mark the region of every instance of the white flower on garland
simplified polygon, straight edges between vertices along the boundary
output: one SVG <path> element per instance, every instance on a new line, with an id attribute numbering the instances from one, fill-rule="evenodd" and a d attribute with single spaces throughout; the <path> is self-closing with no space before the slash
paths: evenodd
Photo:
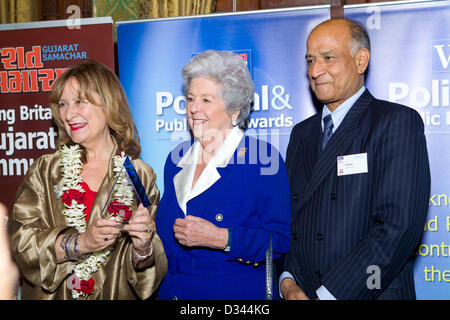
<path id="1" fill-rule="evenodd" d="M 120 176 L 114 188 L 114 198 L 130 207 L 132 206 L 134 197 L 134 193 L 127 172 L 123 166 L 124 160 L 125 162 L 126 156 L 123 151 L 118 155 L 114 156 L 113 160 L 114 166 L 114 172 L 116 172 L 115 179 L 120 173 Z"/>
<path id="2" fill-rule="evenodd" d="M 81 174 L 83 166 L 81 159 L 81 150 L 79 145 L 63 146 L 60 149 L 63 183 L 62 192 L 72 189 L 85 193 L 80 183 L 82 182 Z M 122 170 L 123 163 L 126 157 L 123 151 L 120 154 L 113 157 L 114 171 L 116 175 L 121 174 L 115 186 L 112 197 L 124 203 L 131 208 L 133 201 L 133 192 L 128 180 L 126 172 Z M 107 262 L 107 256 L 112 252 L 107 247 L 103 250 L 92 254 L 83 261 L 78 263 L 74 269 L 74 274 L 78 279 L 87 281 L 91 278 L 91 274 L 96 272 Z M 61 212 L 65 217 L 66 222 L 68 226 L 74 227 L 81 233 L 86 231 L 86 221 L 84 212 L 85 204 L 79 204 L 73 199 L 70 206 L 65 204 L 65 209 Z M 72 288 L 71 292 L 74 299 L 77 299 L 81 296 L 87 296 L 84 293 Z"/>
<path id="3" fill-rule="evenodd" d="M 81 183 L 82 182 L 81 173 L 83 165 L 81 159 L 81 152 L 78 144 L 73 146 L 63 146 L 60 150 L 63 182 L 62 191 L 63 192 L 74 189 L 84 193 Z M 84 232 L 86 228 L 85 213 L 84 215 L 85 204 L 78 204 L 74 199 L 70 206 L 65 205 L 65 209 L 61 213 L 66 217 L 65 219 L 68 226 L 75 227 L 80 232 Z"/>
<path id="4" fill-rule="evenodd" d="M 113 161 L 114 167 L 113 171 L 116 173 L 113 179 L 117 178 L 117 182 L 114 187 L 113 195 L 113 199 L 120 203 L 122 203 L 131 208 L 133 204 L 134 196 L 133 188 L 123 164 L 127 156 L 122 151 L 120 154 L 113 157 Z M 123 222 L 124 218 L 119 215 L 109 214 L 109 212 L 105 212 L 105 218 L 115 220 L 119 222 Z"/>

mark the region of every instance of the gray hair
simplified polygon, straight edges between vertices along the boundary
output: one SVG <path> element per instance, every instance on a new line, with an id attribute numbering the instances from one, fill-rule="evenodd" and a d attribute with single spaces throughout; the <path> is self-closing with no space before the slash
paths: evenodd
<path id="1" fill-rule="evenodd" d="M 368 50 L 370 52 L 371 48 L 370 39 L 367 31 L 364 26 L 360 23 L 356 21 L 348 19 L 347 19 L 349 26 L 352 38 L 353 38 L 353 42 L 351 46 L 351 53 L 353 57 L 360 49 L 364 48 Z"/>
<path id="2" fill-rule="evenodd" d="M 254 98 L 254 85 L 246 64 L 239 56 L 232 52 L 228 51 L 223 51 L 207 50 L 193 58 L 182 70 L 182 75 L 184 82 L 184 89 L 185 95 L 188 92 L 192 79 L 198 77 L 206 77 L 217 81 L 220 87 L 219 93 L 225 104 L 226 112 L 230 115 L 236 111 L 240 111 L 237 121 L 238 126 L 242 129 L 246 128 L 248 120 L 247 120 L 251 110 L 251 104 Z"/>

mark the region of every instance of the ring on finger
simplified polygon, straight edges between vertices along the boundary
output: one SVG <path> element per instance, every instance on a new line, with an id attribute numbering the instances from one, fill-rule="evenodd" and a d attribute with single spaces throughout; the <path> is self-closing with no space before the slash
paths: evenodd
<path id="1" fill-rule="evenodd" d="M 146 225 L 145 226 L 145 232 L 147 233 L 151 233 L 152 231 L 150 227 Z"/>
<path id="2" fill-rule="evenodd" d="M 110 239 L 106 236 L 104 238 L 105 243 L 106 242 Z"/>

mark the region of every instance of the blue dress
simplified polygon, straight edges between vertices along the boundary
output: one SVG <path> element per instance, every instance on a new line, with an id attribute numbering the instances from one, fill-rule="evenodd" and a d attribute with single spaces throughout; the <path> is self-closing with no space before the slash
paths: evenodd
<path id="1" fill-rule="evenodd" d="M 244 136 L 226 166 L 216 168 L 221 177 L 204 191 L 187 202 L 185 212 L 190 215 L 200 217 L 209 221 L 220 227 L 232 229 L 231 248 L 229 252 L 202 247 L 186 247 L 178 243 L 174 236 L 173 227 L 175 219 L 184 218 L 185 214 L 178 204 L 173 177 L 182 170 L 177 164 L 177 159 L 183 158 L 185 150 L 189 149 L 194 141 L 186 141 L 175 148 L 169 155 L 166 161 L 164 171 L 164 193 L 158 208 L 156 219 L 157 231 L 162 240 L 168 261 L 168 272 L 161 285 L 158 295 L 160 299 L 221 300 L 232 300 L 265 299 L 265 254 L 272 235 L 274 260 L 289 250 L 290 236 L 290 217 L 291 213 L 289 183 L 284 161 L 277 150 L 267 142 Z M 277 294 L 278 281 L 274 276 L 273 290 L 275 299 Z"/>

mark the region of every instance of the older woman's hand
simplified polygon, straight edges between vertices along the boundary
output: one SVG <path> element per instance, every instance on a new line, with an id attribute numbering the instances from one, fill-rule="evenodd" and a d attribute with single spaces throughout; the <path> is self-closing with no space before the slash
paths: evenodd
<path id="1" fill-rule="evenodd" d="M 179 218 L 175 220 L 174 226 L 173 228 L 175 236 L 179 243 L 188 247 L 201 246 L 217 249 L 223 249 L 227 245 L 228 239 L 228 230 L 225 228 L 219 228 L 212 223 L 202 218 L 188 215 L 183 219 Z"/>
<path id="2" fill-rule="evenodd" d="M 151 245 L 153 237 L 155 233 L 156 226 L 147 208 L 144 207 L 141 202 L 137 211 L 131 217 L 128 224 L 123 227 L 129 234 L 132 240 L 134 249 L 137 254 L 141 256 L 145 256 L 149 254 L 151 250 Z"/>

